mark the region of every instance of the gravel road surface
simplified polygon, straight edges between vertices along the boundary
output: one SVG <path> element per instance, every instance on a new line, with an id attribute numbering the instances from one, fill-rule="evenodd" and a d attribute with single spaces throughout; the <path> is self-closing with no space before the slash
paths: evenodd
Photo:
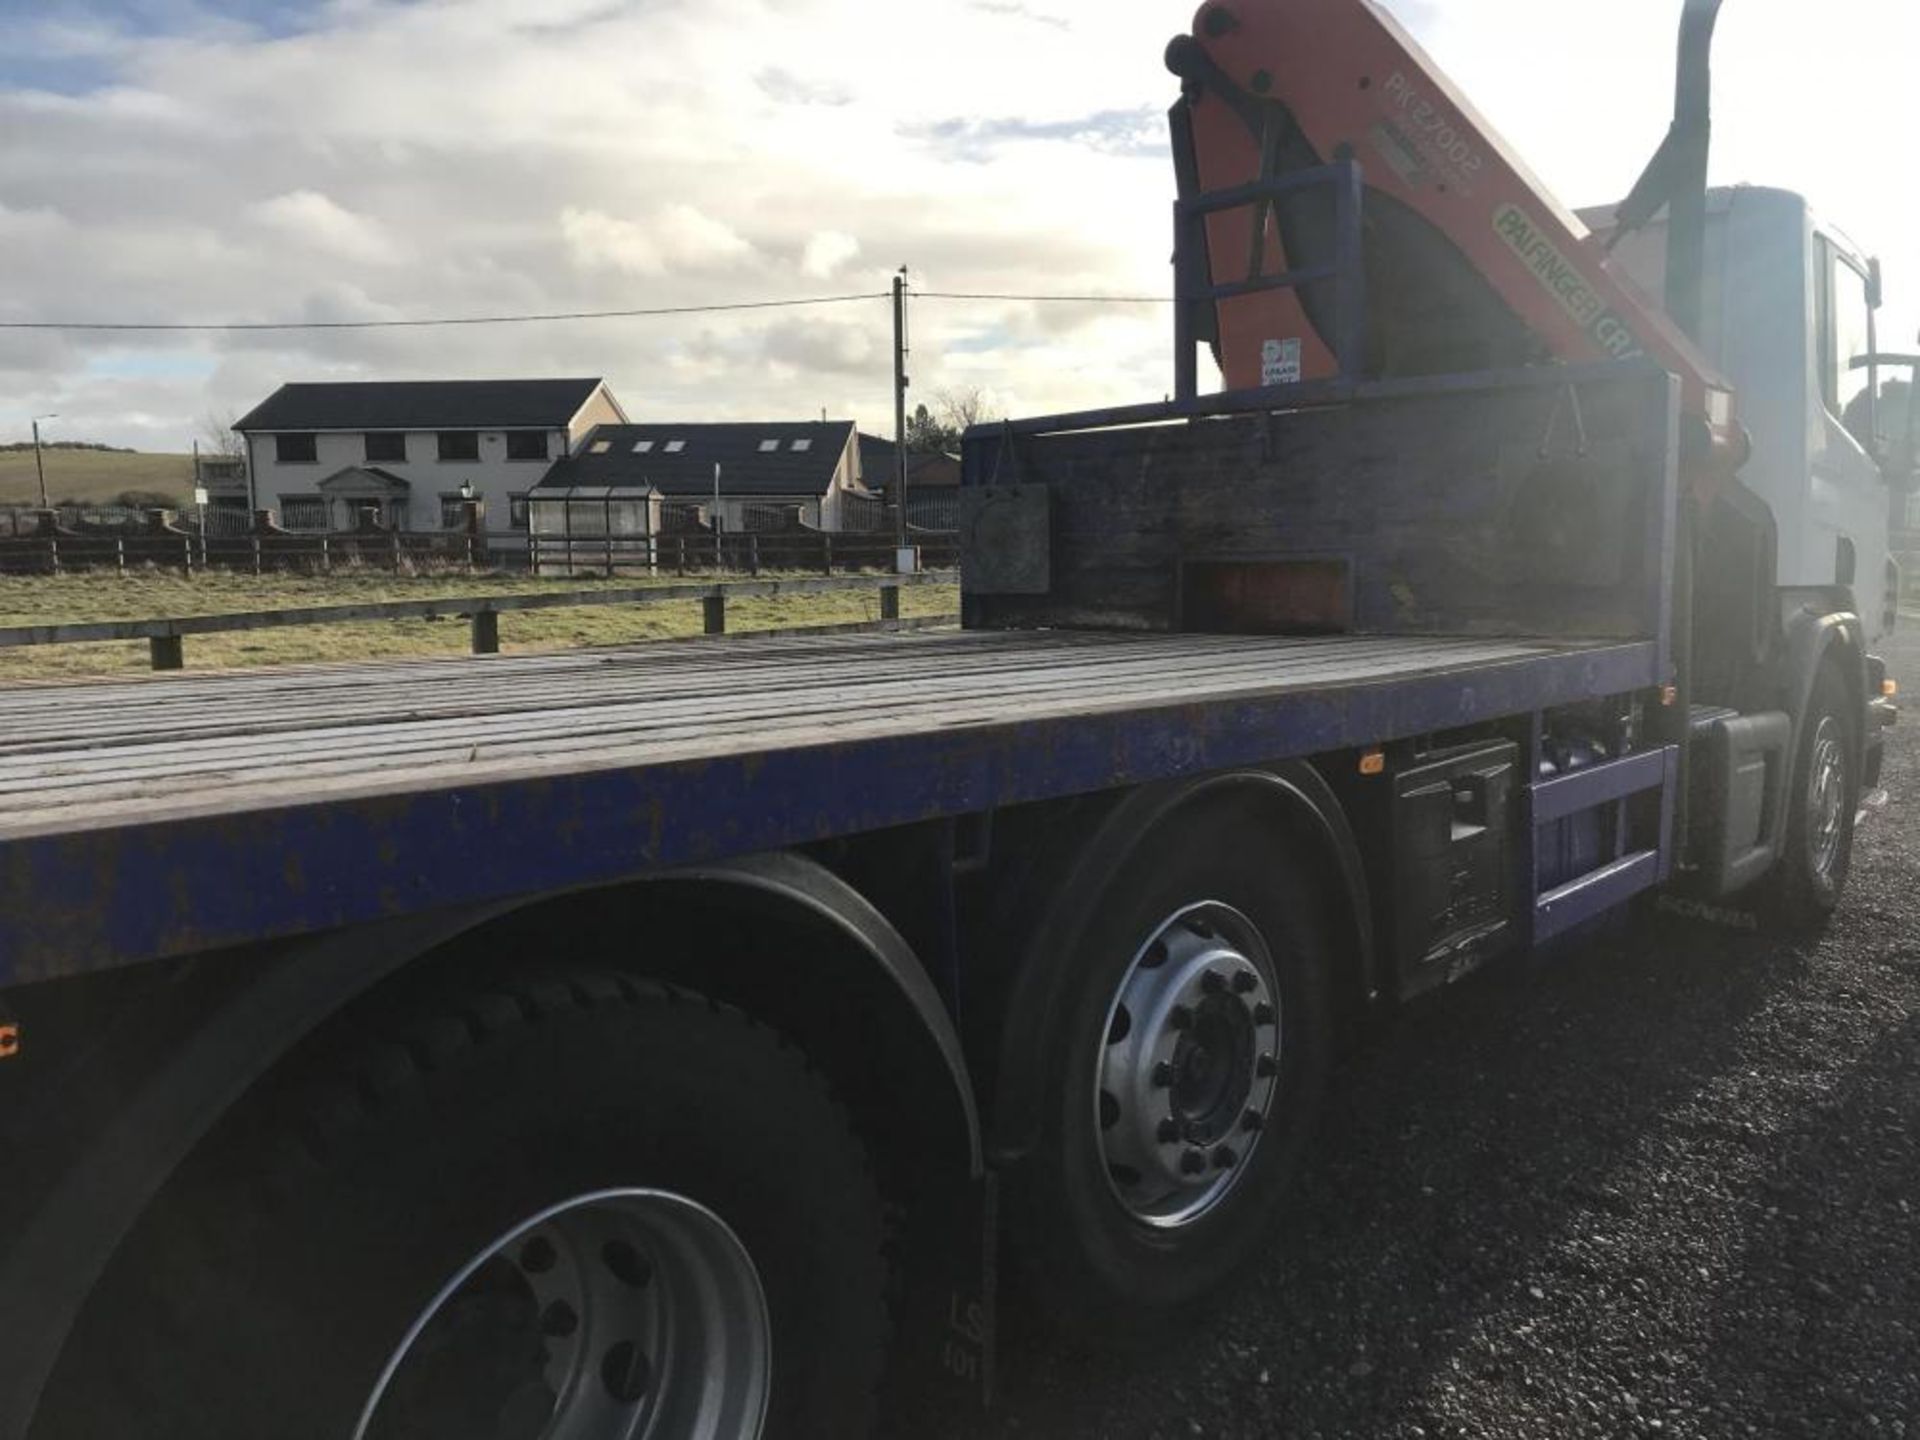
<path id="1" fill-rule="evenodd" d="M 925 1440 L 1125 1440 L 1130 1437 L 1920 1436 L 1920 722 L 1911 711 L 1892 739 L 1883 784 L 1892 799 L 1862 829 L 1849 895 L 1823 937 L 1805 941 L 1680 918 L 1481 978 L 1407 1011 L 1344 1065 L 1304 1173 L 1270 1249 L 1208 1325 L 1142 1357 L 1079 1357 L 1007 1316 L 997 1410 L 913 1427 Z M 1920 622 L 1885 648 L 1910 697 L 1920 693 Z"/>

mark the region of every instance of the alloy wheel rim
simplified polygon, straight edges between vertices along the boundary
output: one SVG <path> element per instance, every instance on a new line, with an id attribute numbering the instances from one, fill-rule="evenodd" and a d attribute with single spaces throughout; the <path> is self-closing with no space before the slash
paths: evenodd
<path id="1" fill-rule="evenodd" d="M 1823 716 L 1815 732 L 1809 778 L 1808 803 L 1810 847 L 1814 870 L 1823 882 L 1831 883 L 1837 868 L 1845 819 L 1845 756 L 1838 723 L 1834 716 Z"/>
<path id="2" fill-rule="evenodd" d="M 771 1375 L 771 1330 L 762 1282 L 744 1245 L 717 1215 L 685 1196 L 646 1188 L 586 1193 L 542 1211 L 502 1233 L 465 1264 L 421 1310 L 391 1354 L 363 1408 L 352 1440 L 438 1440 L 484 1433 L 499 1440 L 752 1440 L 762 1432 Z"/>
<path id="3" fill-rule="evenodd" d="M 1215 900 L 1185 906 L 1162 922 L 1135 953 L 1107 1011 L 1092 1098 L 1099 1159 L 1111 1194 L 1132 1218 L 1159 1230 L 1192 1224 L 1217 1207 L 1237 1186 L 1271 1120 L 1279 1086 L 1281 1055 L 1281 997 L 1272 953 L 1258 929 L 1242 912 Z"/>

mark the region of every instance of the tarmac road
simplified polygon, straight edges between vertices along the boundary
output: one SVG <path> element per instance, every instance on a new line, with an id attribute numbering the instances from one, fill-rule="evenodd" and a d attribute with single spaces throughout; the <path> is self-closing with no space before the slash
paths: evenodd
<path id="1" fill-rule="evenodd" d="M 1132 1437 L 1920 1436 L 1920 720 L 1911 714 L 1891 737 L 1883 786 L 1892 798 L 1860 831 L 1849 895 L 1824 935 L 1808 941 L 1677 918 L 1473 981 L 1407 1011 L 1345 1064 L 1275 1241 L 1209 1326 L 1136 1357 L 1079 1357 L 1007 1316 L 996 1410 L 913 1425 L 915 1440 L 1128 1440 Z M 1920 692 L 1920 621 L 1884 650 L 1910 697 Z"/>

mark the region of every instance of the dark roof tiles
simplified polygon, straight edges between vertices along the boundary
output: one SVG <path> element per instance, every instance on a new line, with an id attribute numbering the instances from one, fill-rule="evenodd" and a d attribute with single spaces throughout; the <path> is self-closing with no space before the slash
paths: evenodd
<path id="1" fill-rule="evenodd" d="M 232 427 L 245 432 L 320 430 L 401 430 L 555 428 L 567 425 L 602 382 L 596 378 L 547 379 L 286 383 Z"/>
<path id="2" fill-rule="evenodd" d="M 712 493 L 714 464 L 721 465 L 721 492 L 730 495 L 824 495 L 854 431 L 852 421 L 610 425 L 596 427 L 574 455 L 557 463 L 541 483 L 541 489 L 606 486 L 651 486 L 667 496 L 706 496 Z"/>

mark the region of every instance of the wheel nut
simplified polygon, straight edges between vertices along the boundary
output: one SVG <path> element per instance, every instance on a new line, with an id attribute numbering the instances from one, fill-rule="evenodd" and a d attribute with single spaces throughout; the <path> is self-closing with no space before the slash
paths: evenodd
<path id="1" fill-rule="evenodd" d="M 1158 1124 L 1156 1131 L 1156 1140 L 1162 1144 L 1171 1144 L 1177 1142 L 1181 1137 L 1181 1127 L 1177 1120 L 1169 1117 L 1161 1120 Z"/>
<path id="2" fill-rule="evenodd" d="M 1174 1078 L 1173 1066 L 1168 1062 L 1163 1061 L 1155 1064 L 1151 1073 L 1151 1083 L 1157 1088 L 1166 1088 L 1170 1087 Z"/>
<path id="3" fill-rule="evenodd" d="M 1201 987 L 1203 992 L 1210 995 L 1221 993 L 1225 987 L 1225 979 L 1218 971 L 1208 970 L 1201 976 Z"/>
<path id="4" fill-rule="evenodd" d="M 1258 1056 L 1255 1067 L 1256 1075 L 1262 1078 L 1273 1078 L 1277 1073 L 1277 1063 L 1275 1057 L 1269 1053 L 1264 1053 Z"/>
<path id="5" fill-rule="evenodd" d="M 1255 989 L 1258 983 L 1256 976 L 1250 971 L 1237 971 L 1233 977 L 1233 988 L 1236 993 L 1245 994 Z"/>
<path id="6" fill-rule="evenodd" d="M 1168 1024 L 1170 1028 L 1180 1031 L 1185 1031 L 1191 1027 L 1193 1019 L 1192 1011 L 1185 1005 L 1175 1005 L 1170 1011 L 1168 1017 Z"/>
<path id="7" fill-rule="evenodd" d="M 1231 1168 L 1237 1161 L 1237 1154 L 1230 1146 L 1222 1145 L 1215 1148 L 1212 1155 L 1212 1160 L 1215 1167 L 1221 1169 Z"/>
<path id="8" fill-rule="evenodd" d="M 1249 1109 L 1243 1113 L 1241 1121 L 1241 1129 L 1245 1132 L 1252 1133 L 1262 1129 L 1264 1122 L 1263 1117 L 1257 1110 Z"/>
<path id="9" fill-rule="evenodd" d="M 1188 1149 L 1181 1157 L 1181 1168 L 1184 1173 L 1191 1175 L 1201 1174 L 1206 1168 L 1206 1160 L 1203 1154 L 1197 1149 Z"/>
<path id="10" fill-rule="evenodd" d="M 542 1236 L 535 1235 L 520 1248 L 519 1262 L 522 1269 L 530 1273 L 539 1274 L 552 1268 L 557 1258 L 557 1253 L 551 1241 Z"/>
<path id="11" fill-rule="evenodd" d="M 1263 1026 L 1274 1024 L 1275 1012 L 1270 1004 L 1263 1002 L 1254 1006 L 1253 1013 L 1253 1020 L 1256 1025 Z"/>

